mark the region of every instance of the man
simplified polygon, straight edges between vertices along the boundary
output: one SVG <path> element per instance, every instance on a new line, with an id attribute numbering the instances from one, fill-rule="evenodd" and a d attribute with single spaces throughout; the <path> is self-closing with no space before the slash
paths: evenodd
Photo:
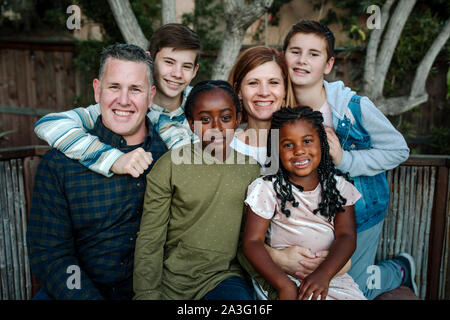
<path id="1" fill-rule="evenodd" d="M 90 170 L 78 162 L 68 158 L 59 151 L 52 149 L 42 157 L 36 176 L 27 235 L 27 240 L 32 270 L 42 284 L 42 288 L 35 299 L 131 299 L 133 295 L 132 280 L 135 242 L 140 223 L 143 199 L 146 187 L 145 174 L 136 179 L 128 175 L 119 175 L 109 178 L 100 175 Z M 152 82 L 152 61 L 143 49 L 133 45 L 117 44 L 107 47 L 102 53 L 99 77 L 93 81 L 95 99 L 100 107 L 100 115 L 90 133 L 97 136 L 101 141 L 114 147 L 127 154 L 138 148 L 151 153 L 154 160 L 162 156 L 168 149 L 146 116 L 156 90 Z M 147 168 L 146 173 L 151 169 L 151 165 Z"/>
<path id="2" fill-rule="evenodd" d="M 150 41 L 150 53 L 155 64 L 154 73 L 155 83 L 157 90 L 148 117 L 168 148 L 172 149 L 197 139 L 190 129 L 184 113 L 184 104 L 187 96 L 191 90 L 190 83 L 197 73 L 200 48 L 200 41 L 196 33 L 185 25 L 173 23 L 164 25 L 154 32 Z M 109 177 L 115 174 L 129 174 L 136 178 L 143 173 L 154 159 L 150 153 L 146 153 L 141 149 L 125 154 L 116 148 L 104 143 L 98 143 L 98 138 L 86 133 L 93 125 L 100 111 L 99 105 L 94 105 L 87 108 L 79 108 L 65 112 L 49 114 L 38 121 L 35 126 L 36 134 L 52 146 L 63 152 L 67 157 L 78 160 L 84 165 L 94 171 Z"/>

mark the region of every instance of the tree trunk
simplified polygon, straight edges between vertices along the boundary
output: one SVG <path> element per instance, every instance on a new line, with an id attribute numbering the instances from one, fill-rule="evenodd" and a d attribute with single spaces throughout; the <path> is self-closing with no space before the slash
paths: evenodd
<path id="1" fill-rule="evenodd" d="M 417 0 L 400 0 L 390 20 L 382 42 L 380 50 L 377 56 L 374 80 L 370 89 L 370 96 L 375 99 L 381 98 L 383 95 L 384 82 L 396 47 L 402 31 L 407 20 Z"/>
<path id="2" fill-rule="evenodd" d="M 174 0 L 162 0 L 162 24 L 164 25 L 170 23 L 175 23 L 177 22 L 176 11 L 176 1 Z"/>
<path id="3" fill-rule="evenodd" d="M 391 7 L 395 0 L 387 0 L 383 6 L 381 10 L 381 28 L 372 30 L 367 47 L 366 52 L 366 56 L 364 72 L 363 81 L 363 92 L 367 93 L 370 91 L 373 85 L 374 81 L 376 65 L 377 55 L 379 45 L 383 31 L 389 19 L 389 12 Z"/>
<path id="4" fill-rule="evenodd" d="M 226 18 L 227 26 L 221 48 L 212 70 L 212 79 L 217 79 L 226 80 L 235 61 L 239 53 L 247 28 L 255 21 L 265 13 L 272 4 L 274 0 L 255 0 L 245 8 L 242 0 L 222 0 L 223 5 Z"/>
<path id="5" fill-rule="evenodd" d="M 139 25 L 130 5 L 129 0 L 107 0 L 110 6 L 113 13 L 113 15 L 118 26 L 126 43 L 138 45 L 139 46 L 146 50 L 148 49 L 149 42 L 144 35 Z"/>

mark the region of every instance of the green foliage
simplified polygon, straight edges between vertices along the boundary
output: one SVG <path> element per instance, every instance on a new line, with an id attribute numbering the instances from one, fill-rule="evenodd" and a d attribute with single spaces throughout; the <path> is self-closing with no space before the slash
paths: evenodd
<path id="1" fill-rule="evenodd" d="M 431 146 L 437 149 L 437 153 L 441 154 L 450 155 L 450 128 L 447 126 L 442 126 L 438 127 L 434 127 L 431 131 Z"/>
<path id="2" fill-rule="evenodd" d="M 437 12 L 432 12 L 430 8 L 423 8 L 420 6 L 415 7 L 406 23 L 401 36 L 397 45 L 385 83 L 384 92 L 386 97 L 395 96 L 409 92 L 409 86 L 405 85 L 405 79 L 412 79 L 418 65 L 438 34 L 443 27 L 444 22 L 440 21 Z"/>

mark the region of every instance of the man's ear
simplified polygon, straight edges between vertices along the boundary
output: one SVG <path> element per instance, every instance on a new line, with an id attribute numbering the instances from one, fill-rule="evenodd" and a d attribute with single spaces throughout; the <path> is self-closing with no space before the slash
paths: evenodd
<path id="1" fill-rule="evenodd" d="M 151 55 L 150 51 L 145 51 L 146 54 L 150 56 L 151 56 Z"/>
<path id="2" fill-rule="evenodd" d="M 156 89 L 155 85 L 151 85 L 153 86 L 150 88 L 149 97 L 149 101 L 148 108 L 150 111 L 153 101 L 156 91 Z"/>
<path id="3" fill-rule="evenodd" d="M 99 103 L 100 101 L 101 82 L 99 79 L 98 79 L 96 78 L 93 80 L 94 96 L 96 103 Z"/>
<path id="4" fill-rule="evenodd" d="M 336 58 L 332 57 L 327 61 L 324 72 L 325 76 L 326 75 L 330 73 L 333 67 L 335 59 Z"/>

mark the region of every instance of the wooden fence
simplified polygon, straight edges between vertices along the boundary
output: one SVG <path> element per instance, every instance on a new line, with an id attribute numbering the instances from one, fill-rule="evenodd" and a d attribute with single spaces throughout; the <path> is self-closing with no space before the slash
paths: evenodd
<path id="1" fill-rule="evenodd" d="M 450 182 L 449 176 L 450 156 L 421 156 L 413 155 L 399 167 L 387 173 L 391 194 L 389 209 L 384 225 L 376 258 L 382 260 L 392 257 L 403 251 L 409 252 L 415 257 L 417 273 L 416 278 L 419 288 L 419 297 L 423 299 L 450 299 L 450 265 L 448 261 L 450 254 L 450 218 L 449 214 Z M 40 146 L 0 150 L 0 185 L 4 186 L 0 192 L 0 299 L 30 299 L 39 286 L 30 274 L 25 238 L 27 214 L 31 200 L 34 176 L 40 157 L 48 148 Z"/>
<path id="2" fill-rule="evenodd" d="M 92 83 L 92 77 L 77 71 L 74 66 L 73 61 L 75 46 L 73 41 L 44 42 L 22 41 L 0 41 L 0 132 L 15 131 L 7 136 L 7 140 L 0 140 L 0 147 L 27 146 L 31 145 L 42 144 L 33 131 L 34 124 L 40 117 L 48 113 L 70 109 L 77 97 L 87 100 L 93 96 Z"/>

